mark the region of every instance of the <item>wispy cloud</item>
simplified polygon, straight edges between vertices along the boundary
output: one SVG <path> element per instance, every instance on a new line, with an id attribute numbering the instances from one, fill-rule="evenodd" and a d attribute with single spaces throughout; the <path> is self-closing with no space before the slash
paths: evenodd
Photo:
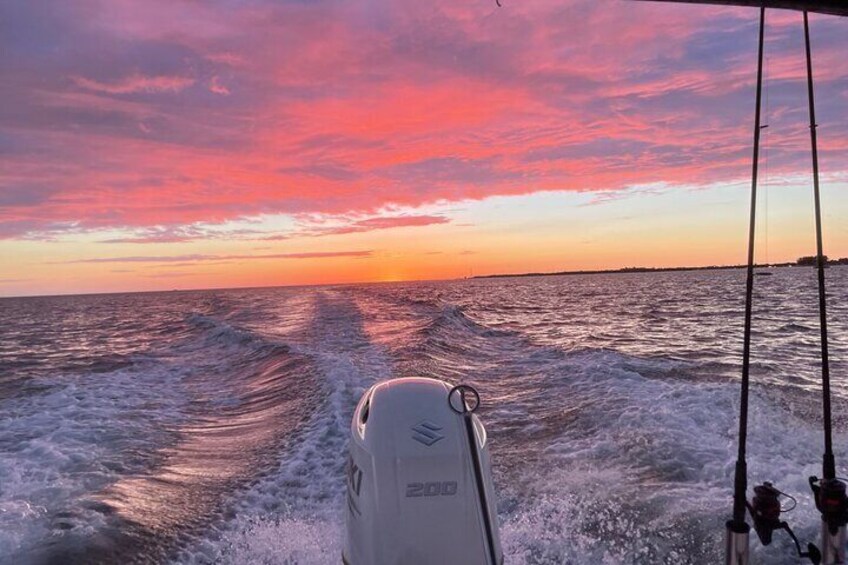
<path id="1" fill-rule="evenodd" d="M 151 93 L 172 92 L 179 92 L 194 84 L 194 79 L 188 77 L 174 76 L 147 76 L 135 74 L 110 82 L 103 82 L 79 76 L 72 77 L 73 82 L 78 86 L 85 89 L 108 94 L 127 94 L 143 92 Z"/>
<path id="2" fill-rule="evenodd" d="M 230 95 L 230 91 L 228 87 L 224 85 L 221 79 L 217 76 L 213 76 L 211 80 L 210 79 L 209 90 L 212 92 L 219 95 L 226 96 Z"/>
<path id="3" fill-rule="evenodd" d="M 128 243 L 141 244 L 182 243 L 200 240 L 214 240 L 223 239 L 227 240 L 248 239 L 255 239 L 264 232 L 247 228 L 229 229 L 223 229 L 216 227 L 192 225 L 178 226 L 157 226 L 135 230 L 132 236 L 105 239 L 98 242 L 109 244 L 124 244 Z"/>
<path id="4" fill-rule="evenodd" d="M 219 226 L 193 225 L 156 226 L 133 230 L 131 235 L 100 240 L 103 244 L 147 244 L 184 243 L 202 240 L 251 240 L 280 241 L 303 237 L 317 237 L 367 232 L 412 227 L 420 227 L 445 224 L 452 222 L 446 216 L 434 214 L 409 215 L 356 217 L 342 216 L 310 215 L 301 220 L 301 225 L 295 229 L 284 233 L 274 233 L 269 235 L 268 231 L 246 228 L 223 228 Z"/>
<path id="5" fill-rule="evenodd" d="M 262 239 L 269 240 L 285 240 L 297 237 L 318 237 L 334 235 L 341 235 L 411 227 L 420 227 L 445 224 L 450 223 L 451 219 L 440 215 L 408 215 L 404 216 L 379 216 L 343 222 L 335 225 L 323 225 L 310 222 L 296 230 L 286 233 L 272 235 Z M 322 223 L 329 221 L 325 218 Z"/>
<path id="6" fill-rule="evenodd" d="M 209 254 L 191 254 L 179 255 L 100 257 L 80 259 L 61 262 L 67 264 L 89 263 L 93 264 L 104 263 L 186 263 L 211 262 L 241 260 L 294 260 L 321 259 L 349 257 L 367 258 L 374 254 L 372 250 L 313 252 L 289 253 L 259 254 L 254 255 L 244 254 L 225 254 L 221 255 Z"/>
<path id="7" fill-rule="evenodd" d="M 141 275 L 147 278 L 171 278 L 192 277 L 196 277 L 203 273 L 191 272 L 160 272 L 156 273 Z"/>

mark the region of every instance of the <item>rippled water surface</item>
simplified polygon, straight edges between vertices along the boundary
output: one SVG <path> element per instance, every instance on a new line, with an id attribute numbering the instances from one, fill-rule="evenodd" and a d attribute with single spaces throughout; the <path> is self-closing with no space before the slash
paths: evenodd
<path id="1" fill-rule="evenodd" d="M 455 281 L 451 282 L 11 299 L 0 300 L 0 563 L 336 563 L 340 561 L 347 426 L 356 400 L 371 384 L 384 379 L 416 375 L 473 383 L 483 394 L 482 418 L 489 429 L 506 563 L 713 563 L 721 560 L 735 452 L 744 272 L 729 270 Z M 816 536 L 818 516 L 807 493 L 806 477 L 819 471 L 821 452 L 818 325 L 814 271 L 799 268 L 771 270 L 772 276 L 757 277 L 749 466 L 751 481 L 771 480 L 800 498 L 798 509 L 789 517 L 804 540 Z M 848 374 L 848 267 L 828 269 L 836 424 L 835 451 L 843 475 L 848 474 Z M 762 563 L 796 563 L 780 535 L 772 547 L 754 551 Z"/>

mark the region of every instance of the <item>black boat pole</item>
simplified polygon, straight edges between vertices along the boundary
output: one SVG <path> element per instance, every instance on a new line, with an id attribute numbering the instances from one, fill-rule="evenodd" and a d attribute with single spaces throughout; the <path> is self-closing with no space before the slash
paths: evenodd
<path id="1" fill-rule="evenodd" d="M 503 555 L 498 556 L 497 551 L 498 544 L 495 539 L 496 525 L 492 525 L 492 512 L 488 504 L 483 468 L 480 458 L 478 443 L 474 425 L 473 414 L 480 406 L 480 397 L 478 392 L 473 386 L 461 384 L 452 388 L 448 394 L 448 403 L 451 409 L 462 416 L 467 435 L 469 451 L 471 455 L 472 468 L 477 489 L 489 558 L 491 565 L 503 565 Z M 458 406 L 452 401 L 456 392 L 460 393 Z"/>
<path id="2" fill-rule="evenodd" d="M 760 7 L 758 59 L 756 94 L 751 195 L 748 246 L 743 351 L 742 378 L 741 382 L 738 451 L 735 471 L 732 519 L 726 523 L 726 565 L 746 565 L 748 561 L 750 527 L 746 521 L 746 503 L 747 477 L 746 454 L 750 360 L 750 350 L 753 294 L 755 231 L 759 154 L 761 127 L 761 109 L 763 65 L 765 8 Z"/>
<path id="3" fill-rule="evenodd" d="M 816 477 L 811 477 L 810 482 L 816 498 L 816 504 L 822 515 L 822 549 L 824 565 L 840 564 L 845 563 L 846 553 L 846 523 L 848 523 L 848 500 L 845 483 L 836 478 L 835 460 L 832 448 L 832 428 L 830 378 L 826 305 L 825 262 L 823 247 L 817 138 L 817 127 L 815 111 L 814 88 L 808 14 L 805 10 L 803 16 L 804 24 L 810 127 L 817 254 L 817 272 L 821 344 L 823 421 L 824 433 L 823 478 L 820 482 Z"/>

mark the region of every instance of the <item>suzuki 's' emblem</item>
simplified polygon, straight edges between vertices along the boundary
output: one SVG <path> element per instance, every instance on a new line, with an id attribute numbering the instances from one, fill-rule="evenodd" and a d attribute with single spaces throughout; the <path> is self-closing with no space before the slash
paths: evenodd
<path id="1" fill-rule="evenodd" d="M 411 428 L 413 433 L 411 438 L 427 446 L 431 446 L 445 437 L 437 432 L 442 429 L 442 427 L 428 420 L 424 420 Z"/>

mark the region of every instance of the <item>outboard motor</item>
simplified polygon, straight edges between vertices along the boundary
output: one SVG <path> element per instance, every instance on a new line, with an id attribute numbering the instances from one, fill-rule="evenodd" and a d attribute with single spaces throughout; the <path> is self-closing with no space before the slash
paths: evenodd
<path id="1" fill-rule="evenodd" d="M 453 387 L 439 380 L 424 378 L 403 378 L 380 383 L 370 388 L 362 397 L 353 415 L 347 478 L 346 534 L 342 561 L 347 565 L 426 565 L 460 564 L 502 565 L 503 557 L 498 534 L 496 510 L 485 428 L 473 413 L 479 405 L 479 396 L 472 387 L 465 385 Z"/>

